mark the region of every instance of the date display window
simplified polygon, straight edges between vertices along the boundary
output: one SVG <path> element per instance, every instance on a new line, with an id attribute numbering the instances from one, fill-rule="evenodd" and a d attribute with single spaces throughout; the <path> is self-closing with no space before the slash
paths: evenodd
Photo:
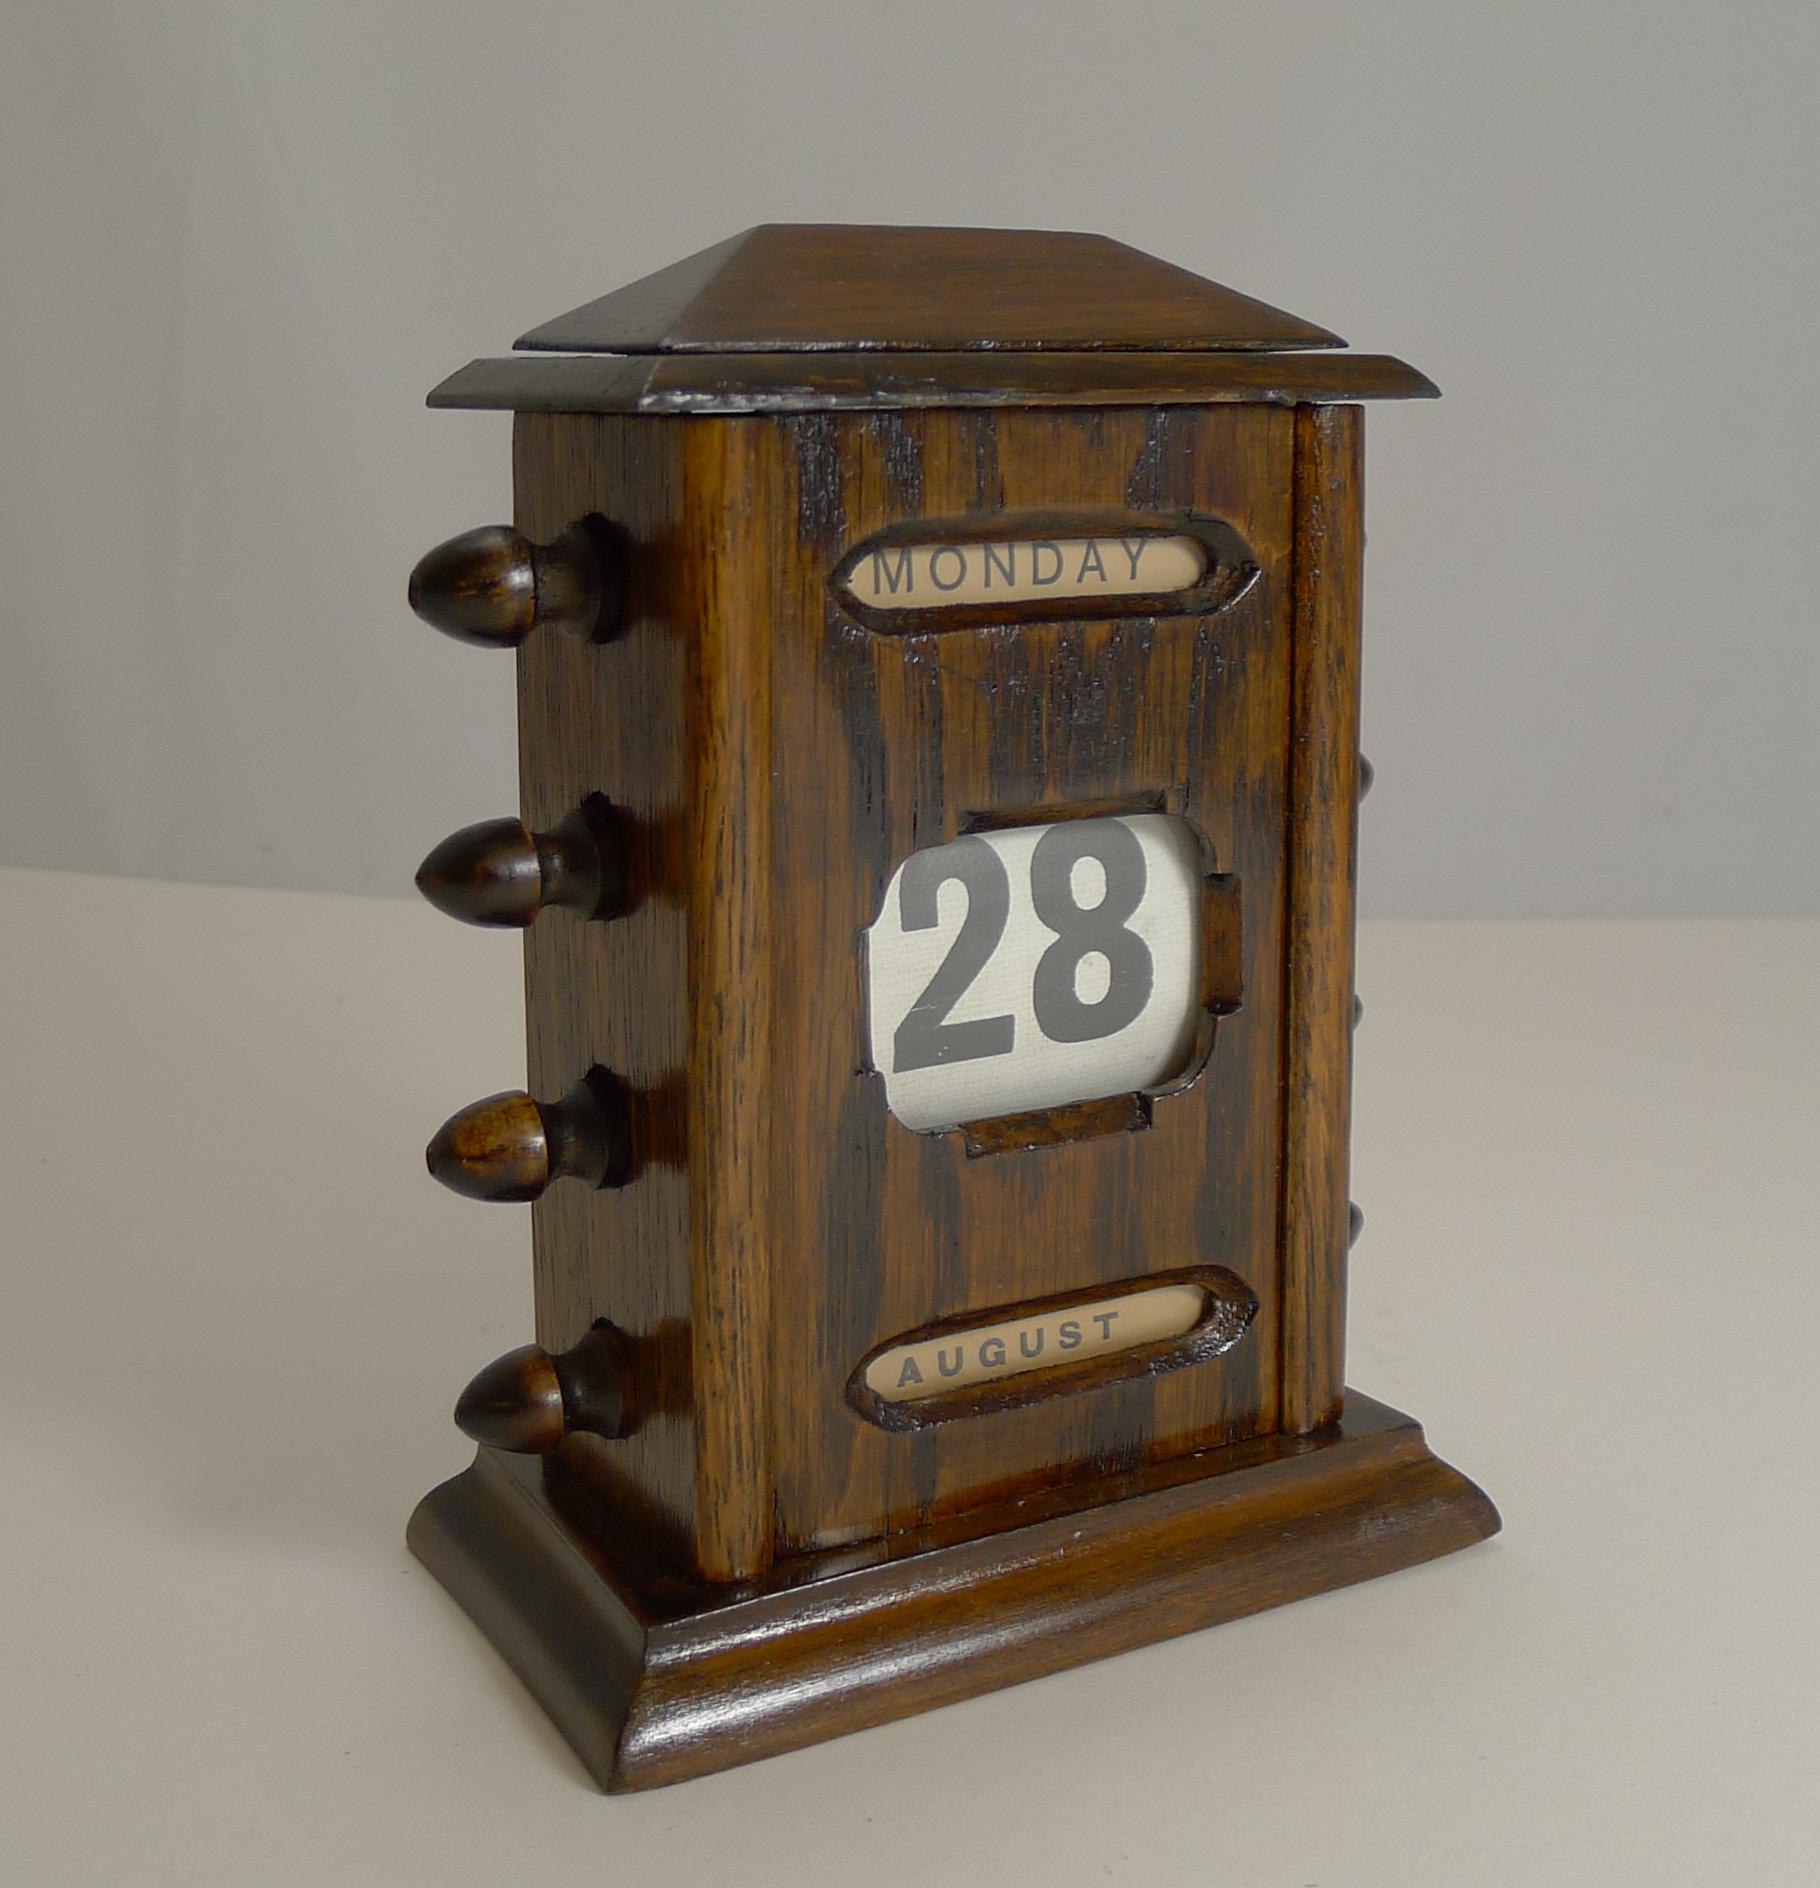
<path id="1" fill-rule="evenodd" d="M 869 1058 L 884 1079 L 888 1109 L 909 1129 L 929 1131 L 1155 1088 L 1187 1072 L 1202 1014 L 1200 948 L 1205 863 L 1195 833 L 1185 820 L 1162 814 L 1139 814 L 982 831 L 910 855 L 893 876 L 867 938 Z"/>

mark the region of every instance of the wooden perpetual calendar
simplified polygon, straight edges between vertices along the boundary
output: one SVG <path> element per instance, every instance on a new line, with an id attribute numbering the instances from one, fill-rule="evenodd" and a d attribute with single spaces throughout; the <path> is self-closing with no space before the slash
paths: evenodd
<path id="1" fill-rule="evenodd" d="M 1434 392 L 1400 361 L 1349 353 L 1325 330 L 1101 237 L 1039 232 L 777 226 L 758 228 L 534 330 L 512 358 L 474 362 L 435 391 L 434 406 L 513 410 L 516 519 L 433 550 L 412 579 L 418 613 L 465 641 L 517 648 L 524 815 L 456 833 L 424 862 L 430 900 L 470 922 L 527 926 L 529 1084 L 453 1116 L 429 1148 L 437 1177 L 480 1199 L 534 1201 L 536 1343 L 482 1370 L 456 1410 L 478 1459 L 417 1509 L 410 1543 L 513 1664 L 605 1787 L 649 1787 L 808 1743 L 1404 1566 L 1484 1538 L 1497 1514 L 1403 1416 L 1342 1387 L 1351 1034 L 1361 561 L 1361 401 Z"/>

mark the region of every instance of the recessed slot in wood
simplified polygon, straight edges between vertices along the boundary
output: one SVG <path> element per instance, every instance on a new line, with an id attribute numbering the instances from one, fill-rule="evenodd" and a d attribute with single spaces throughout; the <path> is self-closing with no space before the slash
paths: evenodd
<path id="1" fill-rule="evenodd" d="M 987 1412 L 1143 1375 L 1154 1375 L 1220 1355 L 1238 1343 L 1255 1315 L 1259 1300 L 1236 1275 L 1221 1267 L 1197 1267 L 932 1324 L 879 1347 L 857 1366 L 849 1383 L 849 1400 L 860 1413 L 884 1428 L 901 1429 Z"/>
<path id="2" fill-rule="evenodd" d="M 1259 567 L 1233 528 L 1211 517 L 1103 510 L 918 521 L 890 527 L 852 548 L 833 572 L 833 589 L 843 608 L 876 631 L 906 633 L 1003 623 L 1121 616 L 1206 615 L 1225 607 L 1251 586 Z"/>

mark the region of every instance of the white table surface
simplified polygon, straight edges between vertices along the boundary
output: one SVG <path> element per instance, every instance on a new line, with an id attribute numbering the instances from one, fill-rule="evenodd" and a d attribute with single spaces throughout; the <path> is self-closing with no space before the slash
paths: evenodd
<path id="1" fill-rule="evenodd" d="M 5 1263 L 0 1375 L 0 1884 L 225 1884 L 872 1883 L 1357 1885 L 1810 1884 L 1820 1880 L 1816 1465 L 1811 1422 L 1820 1308 L 1813 1194 L 1820 1161 L 1820 924 L 1376 924 L 1365 931 L 1355 1185 L 1370 1222 L 1354 1256 L 1350 1381 L 1425 1420 L 1432 1443 L 1494 1495 L 1507 1524 L 1497 1541 L 1429 1566 L 797 1754 L 645 1796 L 603 1798 L 483 1640 L 402 1546 L 414 1500 L 470 1457 L 447 1411 L 475 1367 L 530 1335 L 527 1214 L 454 1199 L 423 1175 L 421 1143 L 456 1104 L 522 1079 L 516 939 L 458 928 L 415 903 L 195 888 L 0 872 Z"/>

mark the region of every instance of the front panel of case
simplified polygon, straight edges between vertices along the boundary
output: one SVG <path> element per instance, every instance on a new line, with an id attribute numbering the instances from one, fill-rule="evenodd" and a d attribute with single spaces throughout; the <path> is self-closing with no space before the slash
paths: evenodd
<path id="1" fill-rule="evenodd" d="M 1275 1425 L 1280 1327 L 1278 1276 L 1292 461 L 1292 417 L 1271 408 L 822 415 L 766 421 L 767 487 L 793 510 L 794 546 L 769 569 L 771 762 L 770 1457 L 778 1551 L 837 1544 L 932 1521 L 1000 1498 L 1256 1435 Z"/>

